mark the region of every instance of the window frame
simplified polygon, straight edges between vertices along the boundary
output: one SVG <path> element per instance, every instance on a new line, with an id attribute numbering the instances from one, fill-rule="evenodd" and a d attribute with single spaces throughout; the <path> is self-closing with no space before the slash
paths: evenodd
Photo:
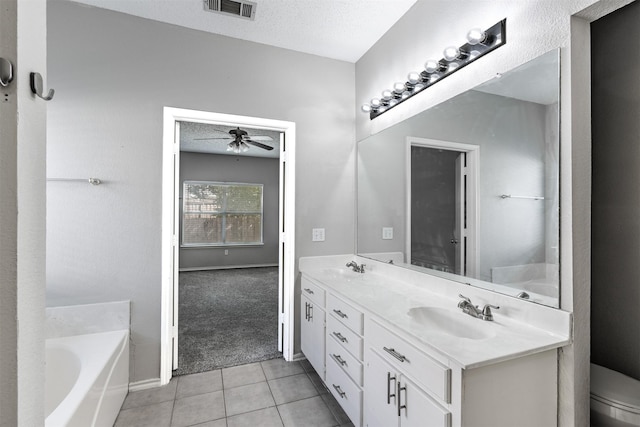
<path id="1" fill-rule="evenodd" d="M 227 247 L 255 247 L 264 246 L 264 184 L 258 183 L 232 182 L 197 180 L 184 180 L 182 184 L 182 197 L 180 221 L 181 221 L 180 230 L 181 230 L 180 243 L 180 248 L 204 248 Z M 219 243 L 184 243 L 185 233 L 185 215 L 192 212 L 185 212 L 186 194 L 186 185 L 198 185 L 213 185 L 221 187 L 260 187 L 260 211 L 239 212 L 235 211 L 228 211 L 227 206 L 226 191 L 223 203 L 223 209 L 217 212 L 213 211 L 202 211 L 196 213 L 205 214 L 213 214 L 222 216 L 222 229 L 221 233 L 223 242 Z M 225 226 L 227 215 L 241 215 L 244 214 L 253 215 L 260 214 L 260 241 L 244 243 L 240 242 L 226 243 L 226 237 L 227 235 Z"/>

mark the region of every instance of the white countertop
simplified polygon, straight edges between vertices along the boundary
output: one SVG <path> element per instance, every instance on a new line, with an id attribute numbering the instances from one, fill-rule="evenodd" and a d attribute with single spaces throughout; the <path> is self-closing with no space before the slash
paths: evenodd
<path id="1" fill-rule="evenodd" d="M 438 353 L 465 369 L 473 368 L 491 364 L 564 346 L 570 343 L 570 331 L 571 317 L 570 313 L 516 300 L 510 301 L 490 293 L 489 298 L 498 299 L 502 309 L 493 311 L 494 321 L 486 321 L 466 315 L 456 306 L 460 299 L 440 293 L 433 292 L 423 284 L 417 286 L 388 274 L 390 269 L 383 275 L 376 272 L 355 273 L 337 263 L 335 267 L 328 268 L 322 264 L 306 263 L 299 268 L 303 274 L 325 286 L 369 314 L 377 316 L 415 339 L 430 351 Z M 455 321 L 467 327 L 474 339 L 448 335 L 417 321 L 409 314 L 411 309 L 417 307 L 431 307 L 451 310 L 446 313 L 454 317 Z M 529 320 L 541 316 L 548 316 L 550 312 L 554 323 L 563 323 L 558 327 L 546 328 L 544 319 L 538 326 Z M 473 303 L 483 305 L 474 299 L 480 290 L 469 291 L 464 287 L 464 291 L 471 298 Z M 430 280 L 428 274 L 420 279 L 425 282 Z M 474 330 L 484 337 L 474 336 Z M 505 301 L 514 307 L 504 306 Z M 523 316 L 524 311 L 532 311 Z"/>

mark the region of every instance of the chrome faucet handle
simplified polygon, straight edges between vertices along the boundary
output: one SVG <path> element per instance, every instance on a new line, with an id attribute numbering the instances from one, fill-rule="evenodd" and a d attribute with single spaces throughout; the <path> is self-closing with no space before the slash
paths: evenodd
<path id="1" fill-rule="evenodd" d="M 365 271 L 365 264 L 361 264 L 360 267 L 360 273 L 364 273 Z"/>
<path id="2" fill-rule="evenodd" d="M 470 298 L 467 297 L 461 294 L 459 294 L 460 299 L 461 298 L 468 303 L 472 303 L 471 302 Z"/>
<path id="3" fill-rule="evenodd" d="M 482 313 L 482 317 L 484 320 L 491 321 L 493 320 L 493 315 L 491 309 L 491 308 L 495 309 L 499 309 L 501 307 L 489 304 L 486 304 L 483 308 Z"/>

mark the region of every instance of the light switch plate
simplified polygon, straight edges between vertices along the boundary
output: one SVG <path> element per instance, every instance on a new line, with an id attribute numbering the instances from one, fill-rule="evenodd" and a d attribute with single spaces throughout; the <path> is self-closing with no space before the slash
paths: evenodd
<path id="1" fill-rule="evenodd" d="M 382 230 L 382 239 L 387 240 L 392 240 L 393 238 L 393 228 L 391 227 L 383 227 Z"/>
<path id="2" fill-rule="evenodd" d="M 323 228 L 316 228 L 312 229 L 312 241 L 317 242 L 321 241 L 325 241 L 325 229 Z"/>

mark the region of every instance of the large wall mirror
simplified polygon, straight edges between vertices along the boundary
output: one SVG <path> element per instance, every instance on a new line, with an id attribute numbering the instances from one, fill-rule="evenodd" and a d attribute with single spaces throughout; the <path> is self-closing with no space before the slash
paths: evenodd
<path id="1" fill-rule="evenodd" d="M 475 88 L 393 126 L 358 143 L 358 207 L 357 254 L 436 275 L 553 307 L 559 306 L 559 52 L 554 50 Z"/>

